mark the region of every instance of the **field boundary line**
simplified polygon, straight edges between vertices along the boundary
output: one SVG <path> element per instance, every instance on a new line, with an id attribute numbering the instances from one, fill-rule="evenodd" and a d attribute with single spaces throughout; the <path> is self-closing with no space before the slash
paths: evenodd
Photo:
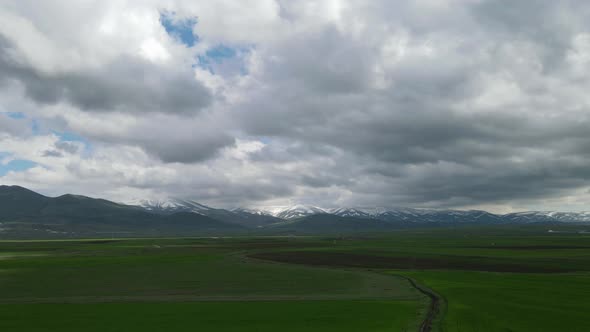
<path id="1" fill-rule="evenodd" d="M 408 277 L 404 275 L 394 273 L 393 275 L 400 277 L 406 280 L 416 289 L 423 294 L 429 298 L 429 303 L 428 310 L 424 319 L 420 325 L 419 332 L 431 332 L 437 320 L 441 323 L 444 317 L 444 312 L 442 309 L 446 310 L 446 299 L 442 296 L 437 293 L 433 290 L 419 283 L 412 278 Z"/>
<path id="2" fill-rule="evenodd" d="M 427 313 L 425 319 L 420 323 L 418 331 L 421 332 L 431 332 L 436 320 L 440 320 L 441 323 L 445 313 L 441 310 L 441 303 L 443 304 L 446 311 L 446 299 L 431 289 L 418 283 L 413 279 L 409 277 L 395 273 L 387 273 L 389 270 L 381 269 L 371 269 L 344 267 L 339 267 L 328 265 L 313 265 L 294 263 L 290 263 L 259 258 L 250 256 L 251 252 L 245 252 L 233 253 L 244 259 L 249 260 L 274 264 L 293 265 L 298 265 L 323 268 L 335 270 L 348 271 L 352 271 L 368 273 L 372 273 L 390 276 L 398 277 L 409 282 L 412 287 L 429 298 L 429 304 Z"/>

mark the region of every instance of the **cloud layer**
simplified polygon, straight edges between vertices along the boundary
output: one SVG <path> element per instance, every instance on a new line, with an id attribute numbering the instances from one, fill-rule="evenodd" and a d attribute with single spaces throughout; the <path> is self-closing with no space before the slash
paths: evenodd
<path id="1" fill-rule="evenodd" d="M 393 1 L 257 1 L 254 7 L 241 2 L 153 1 L 126 4 L 119 1 L 44 2 L 6 1 L 0 6 L 0 159 L 4 166 L 12 160 L 30 160 L 33 167 L 5 172 L 0 181 L 28 186 L 50 194 L 73 192 L 124 200 L 136 197 L 185 196 L 219 206 L 307 203 L 328 207 L 343 205 L 484 208 L 499 212 L 528 209 L 590 210 L 590 96 L 590 5 L 582 1 L 522 1 L 517 4 L 501 0 Z"/>

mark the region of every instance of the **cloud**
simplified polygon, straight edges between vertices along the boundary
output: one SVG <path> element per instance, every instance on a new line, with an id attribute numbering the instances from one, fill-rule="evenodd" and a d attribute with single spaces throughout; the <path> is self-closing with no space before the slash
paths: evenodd
<path id="1" fill-rule="evenodd" d="M 8 151 L 40 165 L 5 176 L 1 179 L 58 192 L 70 191 L 115 197 L 162 195 L 185 196 L 220 206 L 277 204 L 302 202 L 326 206 L 359 205 L 445 207 L 490 207 L 501 211 L 531 208 L 564 209 L 590 209 L 584 202 L 590 182 L 589 79 L 590 60 L 589 5 L 581 1 L 523 1 L 512 7 L 505 1 L 297 1 L 261 1 L 246 9 L 238 2 L 179 1 L 131 3 L 104 1 L 63 10 L 64 1 L 32 7 L 15 2 L 3 11 L 0 32 L 0 100 L 4 112 L 24 112 L 23 120 L 0 116 L 0 151 Z M 86 139 L 93 149 L 60 141 L 52 132 L 72 132 Z M 161 13 L 175 13 L 173 22 L 189 40 L 162 25 Z"/>
<path id="2" fill-rule="evenodd" d="M 43 152 L 42 157 L 53 157 L 60 158 L 64 156 L 64 154 L 74 154 L 78 152 L 80 148 L 80 144 L 75 143 L 66 141 L 58 141 L 54 143 L 55 149 L 47 150 Z"/>
<path id="3" fill-rule="evenodd" d="M 41 104 L 54 104 L 64 101 L 83 110 L 96 111 L 166 112 L 175 113 L 193 113 L 208 105 L 212 101 L 209 91 L 197 81 L 188 69 L 181 70 L 148 62 L 137 57 L 122 56 L 103 66 L 78 72 L 50 73 L 40 72 L 34 68 L 20 63 L 10 55 L 18 52 L 4 39 L 0 38 L 0 74 L 4 80 L 11 79 L 22 83 L 28 97 Z"/>
<path id="4" fill-rule="evenodd" d="M 55 143 L 55 147 L 59 150 L 63 151 L 67 153 L 73 154 L 79 151 L 79 147 L 77 144 L 65 141 L 60 141 Z"/>
<path id="5" fill-rule="evenodd" d="M 59 158 L 63 157 L 63 155 L 60 151 L 54 150 L 47 150 L 43 152 L 42 156 L 45 157 L 54 157 Z"/>
<path id="6" fill-rule="evenodd" d="M 307 47 L 298 44 L 297 38 L 290 38 L 261 51 L 263 62 L 255 80 L 266 83 L 265 90 L 255 89 L 242 106 L 249 111 L 239 111 L 244 127 L 251 135 L 267 135 L 286 138 L 310 145 L 329 145 L 349 154 L 352 162 L 366 164 L 366 168 L 352 178 L 381 182 L 386 185 L 367 186 L 361 183 L 343 188 L 354 192 L 352 201 L 367 193 L 373 202 L 391 205 L 465 206 L 491 202 L 516 202 L 561 195 L 571 189 L 586 186 L 584 167 L 588 162 L 584 149 L 590 138 L 579 130 L 588 123 L 588 112 L 577 106 L 584 97 L 577 94 L 579 87 L 568 76 L 567 54 L 571 52 L 571 40 L 578 32 L 579 16 L 570 21 L 574 24 L 560 30 L 559 44 L 532 33 L 533 22 L 510 21 L 505 12 L 488 14 L 481 6 L 463 5 L 445 12 L 444 26 L 418 20 L 399 26 L 395 22 L 389 25 L 387 33 L 374 34 L 376 26 L 387 26 L 386 18 L 372 8 L 365 12 L 342 16 L 351 20 L 306 31 L 311 37 L 302 37 Z M 536 21 L 547 17 L 550 26 L 567 21 L 568 15 L 578 15 L 565 6 L 556 8 L 548 3 L 546 8 L 537 11 Z M 358 34 L 351 28 L 355 19 L 368 22 Z M 335 73 L 342 76 L 352 69 L 350 77 L 331 78 L 330 68 L 340 68 Z M 430 10 L 399 4 L 403 11 Z M 503 32 L 522 31 L 516 41 Z M 486 2 L 483 6 L 501 7 L 500 3 Z M 340 41 L 331 43 L 330 35 L 339 36 Z M 298 154 L 296 158 L 310 158 L 310 154 Z M 558 97 L 563 92 L 577 97 Z M 331 174 L 345 174 L 332 170 Z"/>
<path id="7" fill-rule="evenodd" d="M 13 135 L 25 135 L 30 133 L 30 127 L 28 121 L 25 120 L 27 119 L 15 118 L 7 114 L 0 114 L 0 135 L 4 135 L 8 134 Z"/>

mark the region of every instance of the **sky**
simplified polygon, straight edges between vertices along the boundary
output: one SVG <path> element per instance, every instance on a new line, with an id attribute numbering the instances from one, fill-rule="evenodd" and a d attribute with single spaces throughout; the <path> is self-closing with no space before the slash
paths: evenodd
<path id="1" fill-rule="evenodd" d="M 395 1 L 281 0 L 232 1 L 158 0 L 131 1 L 113 0 L 47 1 L 3 0 L 0 6 L 0 184 L 21 185 L 51 196 L 72 193 L 121 201 L 182 197 L 219 207 L 309 204 L 323 207 L 364 206 L 482 209 L 499 213 L 526 210 L 590 211 L 590 8 L 588 1 L 430 0 Z"/>

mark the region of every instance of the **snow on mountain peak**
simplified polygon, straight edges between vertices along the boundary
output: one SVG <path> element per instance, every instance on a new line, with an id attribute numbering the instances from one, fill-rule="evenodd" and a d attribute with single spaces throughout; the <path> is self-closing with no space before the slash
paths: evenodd
<path id="1" fill-rule="evenodd" d="M 192 200 L 176 198 L 166 198 L 164 199 L 136 199 L 125 202 L 125 204 L 139 206 L 149 211 L 163 213 L 186 212 L 190 212 L 202 214 L 207 211 L 214 209 L 212 208 Z"/>
<path id="2" fill-rule="evenodd" d="M 267 206 L 248 208 L 238 208 L 225 212 L 237 214 L 248 214 L 262 216 L 270 216 L 287 220 L 305 217 L 318 214 L 330 214 L 342 217 L 348 217 L 394 221 L 419 222 L 518 222 L 522 223 L 547 222 L 590 223 L 590 212 L 527 211 L 498 215 L 479 210 L 446 210 L 419 208 L 356 207 L 323 208 L 311 205 L 301 204 L 282 206 Z M 170 198 L 162 199 L 136 199 L 125 202 L 125 204 L 139 206 L 149 211 L 160 213 L 191 212 L 206 215 L 214 214 L 224 210 L 212 208 L 190 199 Z"/>
<path id="3" fill-rule="evenodd" d="M 289 206 L 265 206 L 254 208 L 243 208 L 239 209 L 246 212 L 262 215 L 268 215 L 279 218 L 284 219 L 291 219 L 303 217 L 316 214 L 321 214 L 328 213 L 327 210 L 317 207 L 309 205 L 299 204 Z"/>

